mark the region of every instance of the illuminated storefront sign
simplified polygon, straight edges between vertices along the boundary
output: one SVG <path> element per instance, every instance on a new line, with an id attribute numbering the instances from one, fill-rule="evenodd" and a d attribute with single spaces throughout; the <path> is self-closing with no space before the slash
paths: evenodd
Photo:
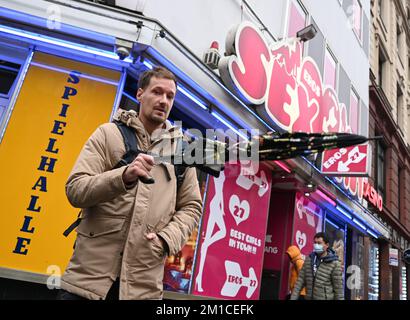
<path id="1" fill-rule="evenodd" d="M 359 145 L 346 148 L 336 149 L 332 150 L 328 150 L 323 153 L 322 161 L 322 165 L 321 172 L 326 175 L 357 176 L 363 175 L 367 176 L 369 172 L 370 167 L 369 158 L 370 160 L 369 151 L 370 149 L 368 144 L 364 145 Z"/>
<path id="2" fill-rule="evenodd" d="M 226 86 L 247 104 L 260 106 L 274 123 L 283 130 L 295 132 L 337 132 L 352 133 L 350 121 L 357 123 L 357 119 L 349 117 L 345 104 L 339 102 L 337 95 L 332 87 L 324 84 L 317 64 L 310 56 L 303 57 L 302 53 L 303 49 L 302 43 L 292 38 L 269 45 L 259 29 L 249 22 L 243 22 L 234 30 L 228 34 L 226 41 L 226 48 L 227 56 L 221 59 L 219 66 L 221 77 Z M 336 179 L 351 195 L 362 198 L 362 178 L 350 177 Z M 353 162 L 367 163 L 367 157 L 357 157 L 353 154 L 350 161 L 346 160 L 351 166 Z"/>
<path id="3" fill-rule="evenodd" d="M 222 58 L 219 65 L 219 69 L 224 83 L 246 103 L 254 105 L 262 105 L 272 121 L 284 130 L 295 132 L 351 132 L 346 107 L 343 103 L 339 103 L 337 96 L 333 88 L 323 85 L 321 74 L 316 62 L 311 58 L 302 56 L 303 43 L 291 39 L 268 45 L 262 33 L 252 23 L 244 22 L 237 27 L 236 32 L 229 33 L 227 39 L 227 52 L 229 56 Z"/>

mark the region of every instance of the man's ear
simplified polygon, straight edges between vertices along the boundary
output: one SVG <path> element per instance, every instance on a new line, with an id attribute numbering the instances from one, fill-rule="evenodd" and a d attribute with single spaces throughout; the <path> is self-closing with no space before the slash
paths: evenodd
<path id="1" fill-rule="evenodd" d="M 141 88 L 140 87 L 137 91 L 136 98 L 139 102 L 141 98 L 142 93 L 143 95 L 144 90 Z"/>

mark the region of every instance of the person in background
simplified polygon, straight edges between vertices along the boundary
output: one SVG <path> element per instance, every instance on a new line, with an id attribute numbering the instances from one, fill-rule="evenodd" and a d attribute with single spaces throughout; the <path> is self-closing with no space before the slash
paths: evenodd
<path id="1" fill-rule="evenodd" d="M 292 265 L 291 267 L 290 276 L 289 287 L 290 285 L 290 293 L 291 291 L 292 292 L 294 288 L 300 272 L 304 264 L 304 260 L 303 259 L 300 251 L 298 247 L 293 245 L 287 249 L 286 253 L 289 258 Z M 304 287 L 300 293 L 299 300 L 305 300 L 304 298 L 306 294 L 306 290 Z M 288 295 L 288 299 L 290 298 L 291 294 L 291 293 Z"/>
<path id="2" fill-rule="evenodd" d="M 321 232 L 314 235 L 314 251 L 307 257 L 298 277 L 296 284 L 292 292 L 291 300 L 297 300 L 300 296 L 302 288 L 306 286 L 306 300 L 344 300 L 344 295 L 341 264 L 338 257 L 333 250 L 329 248 L 329 241 L 328 237 L 325 233 Z"/>

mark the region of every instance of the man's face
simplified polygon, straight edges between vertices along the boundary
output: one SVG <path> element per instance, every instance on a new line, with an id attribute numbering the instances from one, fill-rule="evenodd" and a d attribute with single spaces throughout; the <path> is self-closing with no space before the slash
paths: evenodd
<path id="1" fill-rule="evenodd" d="M 173 104 L 176 92 L 176 86 L 173 80 L 162 78 L 152 77 L 148 86 L 144 89 L 138 89 L 137 98 L 140 102 L 140 116 L 145 120 L 159 125 L 165 122 L 169 115 Z"/>
<path id="2" fill-rule="evenodd" d="M 329 244 L 326 244 L 322 237 L 318 237 L 320 238 L 314 238 L 314 244 L 319 245 L 321 245 L 322 246 L 324 251 L 326 252 L 329 246 Z"/>

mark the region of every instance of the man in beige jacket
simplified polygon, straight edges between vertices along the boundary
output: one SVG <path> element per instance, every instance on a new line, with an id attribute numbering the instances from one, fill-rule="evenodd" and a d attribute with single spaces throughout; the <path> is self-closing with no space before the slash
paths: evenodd
<path id="1" fill-rule="evenodd" d="M 152 156 L 140 153 L 130 165 L 113 169 L 126 152 L 123 138 L 116 124 L 107 123 L 100 126 L 92 135 L 83 148 L 66 183 L 66 194 L 73 207 L 82 208 L 82 220 L 77 229 L 77 237 L 74 252 L 62 278 L 58 299 L 161 299 L 163 294 L 163 279 L 164 263 L 167 255 L 174 255 L 181 249 L 198 223 L 202 209 L 202 202 L 195 169 L 191 167 L 185 171 L 182 185 L 177 189 L 176 177 L 173 165 L 166 162 L 155 164 Z M 162 143 L 166 138 L 174 151 L 175 141 L 182 138 L 181 130 L 173 127 L 167 119 L 173 104 L 176 92 L 176 77 L 165 68 L 156 68 L 141 75 L 137 95 L 140 105 L 140 114 L 123 111 L 118 116 L 118 120 L 135 129 L 139 150 L 157 155 L 164 148 Z M 140 180 L 149 177 L 154 177 L 155 184 L 144 184 Z"/>

